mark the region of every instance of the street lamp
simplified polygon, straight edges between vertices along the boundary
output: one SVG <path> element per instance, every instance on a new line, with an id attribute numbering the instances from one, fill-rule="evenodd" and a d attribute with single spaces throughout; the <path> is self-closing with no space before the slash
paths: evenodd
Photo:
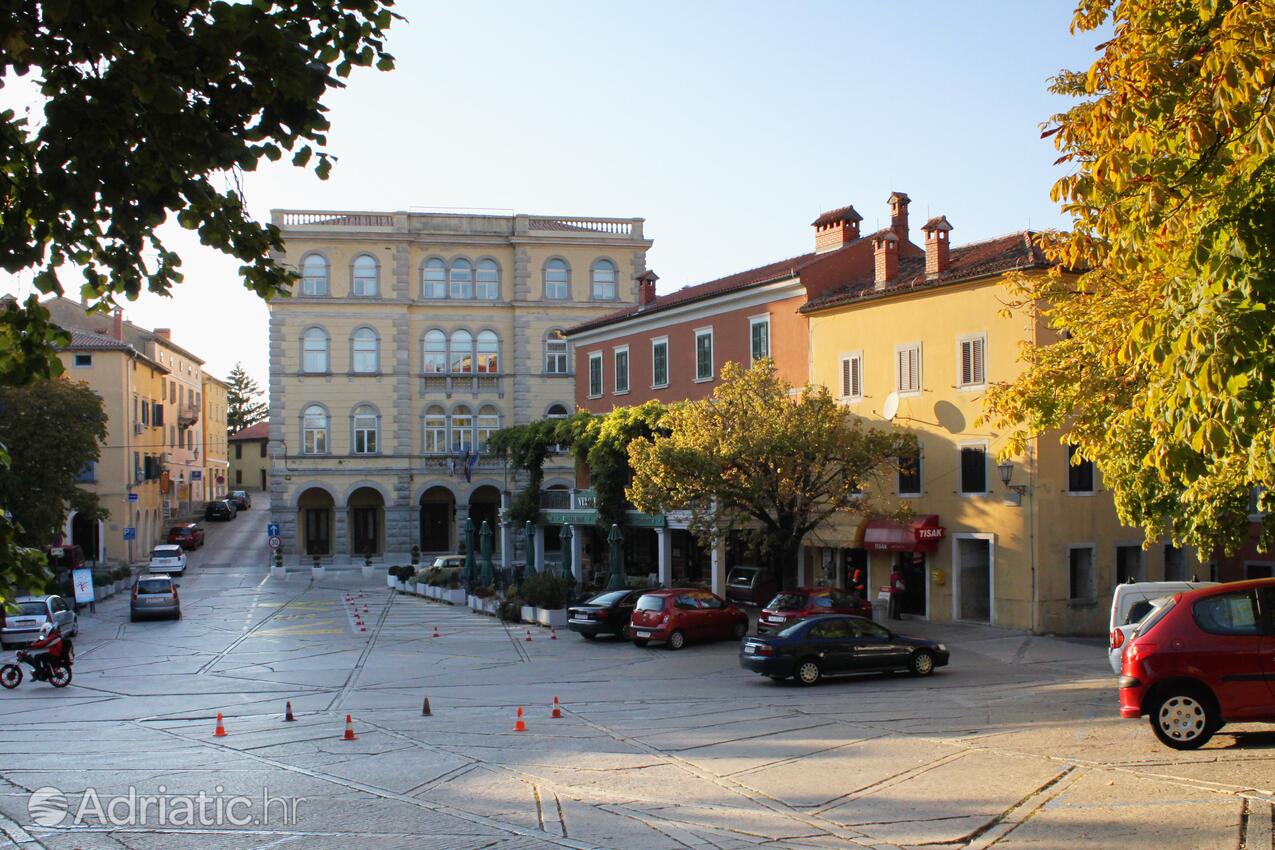
<path id="1" fill-rule="evenodd" d="M 1014 470 L 1013 462 L 1007 459 L 1002 462 L 997 467 L 1001 481 L 1007 490 L 1011 491 L 1012 495 L 1007 494 L 1004 500 L 1005 504 L 1021 505 L 1021 500 L 1027 489 L 1027 485 L 1014 485 L 1010 483 L 1012 479 Z"/>

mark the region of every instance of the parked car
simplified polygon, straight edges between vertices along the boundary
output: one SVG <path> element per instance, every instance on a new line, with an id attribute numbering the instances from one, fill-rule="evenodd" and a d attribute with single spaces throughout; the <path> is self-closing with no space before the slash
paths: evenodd
<path id="1" fill-rule="evenodd" d="M 152 551 L 148 567 L 149 571 L 153 573 L 163 573 L 183 575 L 188 564 L 188 559 L 182 547 L 176 544 L 159 544 Z"/>
<path id="2" fill-rule="evenodd" d="M 205 529 L 196 523 L 185 523 L 187 524 L 176 525 L 170 528 L 166 540 L 169 544 L 178 544 L 184 549 L 195 549 L 203 546 L 205 539 Z"/>
<path id="3" fill-rule="evenodd" d="M 59 628 L 65 637 L 78 636 L 78 616 L 71 606 L 59 595 L 42 595 L 38 596 L 19 596 L 15 601 L 16 611 L 7 614 L 0 607 L 0 648 L 7 649 L 12 646 L 29 644 L 38 638 L 41 627 L 47 622 L 51 622 Z"/>
<path id="4" fill-rule="evenodd" d="M 600 593 L 593 596 L 586 601 L 568 608 L 568 628 L 580 634 L 586 639 L 592 639 L 601 634 L 613 634 L 624 638 L 638 599 L 645 591 L 629 589 L 619 589 Z"/>
<path id="5" fill-rule="evenodd" d="M 251 506 L 251 498 L 249 493 L 244 490 L 233 490 L 227 498 L 234 504 L 237 510 L 248 510 Z"/>
<path id="6" fill-rule="evenodd" d="M 143 617 L 164 616 L 180 619 L 181 613 L 178 589 L 180 585 L 174 582 L 170 575 L 148 574 L 138 576 L 133 585 L 130 606 L 130 620 L 134 622 Z"/>
<path id="7" fill-rule="evenodd" d="M 465 563 L 465 556 L 457 554 L 448 554 L 450 555 L 437 556 L 431 565 L 431 569 L 438 569 L 442 571 L 443 577 L 449 580 L 454 578 L 459 579 L 464 569 Z"/>
<path id="8" fill-rule="evenodd" d="M 1186 750 L 1202 747 L 1226 722 L 1275 722 L 1275 578 L 1216 585 L 1179 593 L 1144 619 L 1126 645 L 1119 682 L 1120 714 L 1133 720 L 1147 714 L 1157 739 L 1173 749 Z"/>
<path id="9" fill-rule="evenodd" d="M 664 641 L 670 650 L 681 649 L 688 641 L 722 639 L 740 640 L 748 633 L 749 621 L 746 613 L 708 591 L 684 588 L 647 591 L 638 598 L 626 635 L 638 646 L 645 646 L 652 641 Z"/>
<path id="10" fill-rule="evenodd" d="M 779 593 L 767 604 L 758 617 L 757 633 L 764 634 L 776 632 L 801 619 L 824 614 L 839 614 L 852 615 L 872 619 L 872 604 L 835 588 L 798 588 Z"/>
<path id="11" fill-rule="evenodd" d="M 814 685 L 827 674 L 836 674 L 905 670 L 914 675 L 924 676 L 949 663 L 950 655 L 945 645 L 934 641 L 900 635 L 868 619 L 856 616 L 825 615 L 797 621 L 772 636 L 749 637 L 742 643 L 739 658 L 741 667 L 779 681 L 792 677 L 801 685 Z"/>
<path id="12" fill-rule="evenodd" d="M 732 602 L 761 606 L 774 597 L 778 590 L 778 585 L 771 577 L 768 569 L 756 566 L 738 566 L 731 569 L 727 576 L 726 591 L 726 598 Z"/>
<path id="13" fill-rule="evenodd" d="M 1117 584 L 1113 595 L 1109 626 L 1109 662 L 1114 674 L 1119 675 L 1121 671 L 1121 656 L 1125 642 L 1130 637 L 1140 621 L 1149 614 L 1156 600 L 1200 587 L 1215 586 L 1215 582 L 1160 581 Z"/>
<path id="14" fill-rule="evenodd" d="M 205 507 L 204 516 L 205 520 L 218 520 L 229 521 L 234 519 L 237 513 L 237 510 L 232 502 L 225 499 L 206 502 Z"/>

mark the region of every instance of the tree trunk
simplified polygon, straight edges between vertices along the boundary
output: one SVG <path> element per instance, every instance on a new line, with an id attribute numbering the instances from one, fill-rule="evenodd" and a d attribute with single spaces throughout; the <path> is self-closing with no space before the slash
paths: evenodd
<path id="1" fill-rule="evenodd" d="M 775 542 L 770 549 L 769 572 L 777 588 L 784 588 L 784 575 L 786 566 L 791 564 L 795 567 L 800 549 L 800 542 L 789 538 L 781 542 Z"/>

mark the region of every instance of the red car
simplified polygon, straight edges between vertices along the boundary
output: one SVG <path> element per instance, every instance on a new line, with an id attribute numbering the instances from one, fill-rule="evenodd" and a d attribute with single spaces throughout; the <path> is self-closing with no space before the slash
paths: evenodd
<path id="1" fill-rule="evenodd" d="M 204 545 L 205 532 L 202 526 L 195 523 L 188 523 L 174 526 L 169 530 L 166 540 L 167 543 L 180 545 L 183 549 L 192 550 Z"/>
<path id="2" fill-rule="evenodd" d="M 654 590 L 643 594 L 638 600 L 630 621 L 628 636 L 639 648 L 653 641 L 664 641 L 669 649 L 678 650 L 691 640 L 733 639 L 740 640 L 748 633 L 749 619 L 745 612 L 707 591 L 691 588 Z"/>
<path id="3" fill-rule="evenodd" d="M 1184 750 L 1202 747 L 1225 722 L 1275 722 L 1275 578 L 1215 585 L 1175 595 L 1172 600 L 1149 613 L 1123 651 L 1119 687 L 1121 715 L 1127 719 L 1148 715 L 1156 736 L 1169 747 Z"/>
<path id="4" fill-rule="evenodd" d="M 778 593 L 761 612 L 758 619 L 758 634 L 777 632 L 793 622 L 813 616 L 824 614 L 847 614 L 872 619 L 872 604 L 835 588 L 799 588 Z"/>

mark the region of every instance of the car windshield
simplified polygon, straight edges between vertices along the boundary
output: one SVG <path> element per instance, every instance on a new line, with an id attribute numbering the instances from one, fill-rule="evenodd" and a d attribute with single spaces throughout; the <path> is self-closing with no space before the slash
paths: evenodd
<path id="1" fill-rule="evenodd" d="M 152 559 L 166 559 L 179 558 L 181 551 L 179 547 L 174 546 L 156 547 L 152 553 Z"/>
<path id="2" fill-rule="evenodd" d="M 206 509 L 212 508 L 219 507 L 223 504 L 218 501 L 210 501 L 205 504 Z"/>
<path id="3" fill-rule="evenodd" d="M 630 591 L 624 590 L 616 590 L 603 593 L 595 596 L 588 600 L 586 604 L 607 607 L 617 604 L 627 596 Z"/>
<path id="4" fill-rule="evenodd" d="M 26 601 L 17 603 L 17 616 L 33 616 L 46 614 L 47 610 L 44 602 L 40 601 Z"/>
<path id="5" fill-rule="evenodd" d="M 236 497 L 242 497 L 246 496 L 246 491 L 238 490 L 240 491 L 233 491 L 232 495 Z"/>
<path id="6" fill-rule="evenodd" d="M 779 610 L 799 610 L 804 607 L 806 598 L 803 594 L 789 593 L 781 593 L 776 596 L 766 607 L 770 609 Z"/>
<path id="7" fill-rule="evenodd" d="M 166 594 L 170 592 L 171 588 L 171 582 L 165 579 L 143 579 L 138 581 L 137 588 L 139 594 Z"/>
<path id="8" fill-rule="evenodd" d="M 188 527 L 176 527 L 170 530 L 170 534 L 178 536 L 189 536 L 193 531 Z"/>
<path id="9" fill-rule="evenodd" d="M 738 568 L 733 570 L 729 578 L 729 584 L 736 586 L 751 586 L 757 571 L 751 568 Z"/>
<path id="10" fill-rule="evenodd" d="M 662 611 L 665 606 L 665 598 L 661 596 L 642 596 L 639 600 L 635 608 L 640 611 Z"/>

